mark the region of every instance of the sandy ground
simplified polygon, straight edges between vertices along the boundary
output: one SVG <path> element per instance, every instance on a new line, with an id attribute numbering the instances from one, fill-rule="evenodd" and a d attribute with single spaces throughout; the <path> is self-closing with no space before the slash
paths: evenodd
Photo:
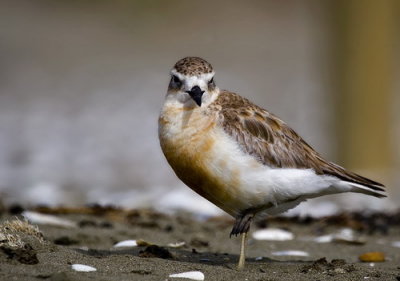
<path id="1" fill-rule="evenodd" d="M 132 210 L 128 211 L 109 208 L 54 209 L 38 208 L 43 213 L 50 213 L 60 218 L 71 220 L 77 226 L 65 227 L 46 225 L 38 225 L 43 238 L 18 230 L 12 232 L 20 237 L 23 242 L 23 247 L 10 247 L 4 237 L 0 244 L 0 280 L 163 280 L 183 280 L 169 277 L 170 274 L 192 271 L 202 271 L 206 280 L 343 280 L 400 280 L 400 248 L 394 247 L 392 243 L 400 240 L 399 220 L 389 216 L 374 216 L 366 218 L 354 215 L 345 215 L 317 220 L 305 219 L 274 219 L 264 220 L 253 224 L 251 232 L 267 227 L 281 228 L 292 232 L 295 236 L 293 240 L 285 241 L 262 241 L 253 239 L 249 239 L 246 268 L 240 272 L 236 268 L 239 253 L 240 237 L 229 239 L 232 220 L 226 217 L 221 217 L 199 220 L 188 214 L 167 215 L 147 210 Z M 339 241 L 327 243 L 318 243 L 312 240 L 318 236 L 337 232 L 344 227 L 351 227 L 356 232 L 356 241 Z M 359 255 L 373 251 L 384 252 L 385 261 L 372 263 L 359 261 Z M 143 239 L 142 246 L 123 248 L 113 248 L 114 243 L 128 239 Z M 15 220 L 21 210 L 15 208 L 2 213 L 3 231 L 8 231 L 3 222 Z M 273 256 L 274 251 L 297 250 L 309 253 L 308 257 L 284 256 Z M 84 264 L 97 268 L 96 272 L 77 272 L 72 269 L 71 264 Z M 169 247 L 168 243 L 185 242 L 181 248 Z"/>

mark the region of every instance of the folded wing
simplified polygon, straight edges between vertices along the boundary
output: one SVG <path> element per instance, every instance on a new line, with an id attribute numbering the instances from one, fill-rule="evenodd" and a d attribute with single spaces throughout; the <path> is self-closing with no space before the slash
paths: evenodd
<path id="1" fill-rule="evenodd" d="M 280 119 L 267 111 L 253 104 L 246 99 L 236 94 L 226 91 L 222 91 L 215 103 L 219 109 L 219 121 L 225 130 L 232 138 L 236 140 L 243 151 L 251 155 L 263 164 L 272 167 L 286 168 L 313 169 L 318 175 L 329 175 L 334 176 L 348 183 L 366 190 L 368 194 L 380 197 L 385 197 L 380 192 L 384 191 L 384 185 L 347 170 L 336 164 L 325 160 L 292 129 Z"/>

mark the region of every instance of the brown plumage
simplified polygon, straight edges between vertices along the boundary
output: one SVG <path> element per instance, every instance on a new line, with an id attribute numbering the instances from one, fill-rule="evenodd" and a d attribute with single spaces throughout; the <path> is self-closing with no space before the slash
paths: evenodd
<path id="1" fill-rule="evenodd" d="M 203 59 L 198 57 L 185 57 L 177 62 L 174 67 L 176 70 L 178 72 L 185 75 L 193 75 L 191 76 L 200 75 L 206 73 L 210 73 L 214 70 L 213 69 L 210 63 L 209 63 Z"/>
<path id="2" fill-rule="evenodd" d="M 246 239 L 253 217 L 262 212 L 272 215 L 280 213 L 293 208 L 305 200 L 325 195 L 347 192 L 354 192 L 379 197 L 385 197 L 383 185 L 379 183 L 356 174 L 324 159 L 293 130 L 277 117 L 237 94 L 219 89 L 215 84 L 213 67 L 206 61 L 197 57 L 186 57 L 177 62 L 171 72 L 171 78 L 165 102 L 159 118 L 159 135 L 161 147 L 168 162 L 178 177 L 193 190 L 231 215 L 235 217 L 235 222 L 230 235 L 242 234 L 242 241 L 238 269 L 243 268 L 245 261 L 245 251 Z"/>
<path id="3" fill-rule="evenodd" d="M 274 115 L 252 103 L 248 100 L 234 93 L 226 91 L 221 91 L 215 102 L 210 105 L 210 110 L 218 111 L 219 117 L 219 121 L 222 125 L 225 131 L 235 139 L 243 150 L 256 158 L 265 165 L 272 167 L 285 168 L 313 169 L 318 174 L 322 174 L 335 176 L 343 180 L 363 185 L 378 191 L 384 191 L 382 184 L 366 178 L 347 170 L 340 166 L 324 159 L 293 130 L 284 122 Z"/>

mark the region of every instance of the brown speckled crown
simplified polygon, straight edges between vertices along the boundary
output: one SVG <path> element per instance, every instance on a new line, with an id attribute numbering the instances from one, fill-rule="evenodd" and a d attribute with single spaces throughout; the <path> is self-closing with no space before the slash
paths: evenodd
<path id="1" fill-rule="evenodd" d="M 198 57 L 185 57 L 177 62 L 174 67 L 174 69 L 178 72 L 184 75 L 200 75 L 206 73 L 210 73 L 214 70 L 213 69 L 210 63 L 203 59 Z"/>

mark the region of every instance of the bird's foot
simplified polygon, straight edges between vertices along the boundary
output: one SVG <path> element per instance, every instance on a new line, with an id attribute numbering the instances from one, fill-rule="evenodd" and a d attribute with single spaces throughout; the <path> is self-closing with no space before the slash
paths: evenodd
<path id="1" fill-rule="evenodd" d="M 249 231 L 251 222 L 254 216 L 254 214 L 252 213 L 247 213 L 245 214 L 240 216 L 236 218 L 234 225 L 230 234 L 230 238 L 232 235 L 236 236 L 239 234 L 246 233 Z"/>

